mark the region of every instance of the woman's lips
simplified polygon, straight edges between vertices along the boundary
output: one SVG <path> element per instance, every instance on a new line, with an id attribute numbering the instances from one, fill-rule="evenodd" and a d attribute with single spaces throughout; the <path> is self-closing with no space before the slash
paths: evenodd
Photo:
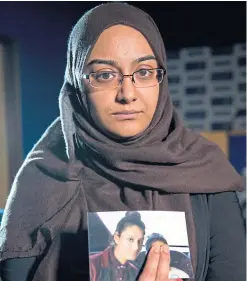
<path id="1" fill-rule="evenodd" d="M 133 120 L 137 118 L 141 113 L 141 111 L 119 111 L 121 112 L 116 112 L 112 114 L 117 120 Z"/>

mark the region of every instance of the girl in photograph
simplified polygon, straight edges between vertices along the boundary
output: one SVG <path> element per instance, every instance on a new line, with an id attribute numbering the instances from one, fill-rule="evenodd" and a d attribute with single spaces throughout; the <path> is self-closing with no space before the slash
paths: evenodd
<path id="1" fill-rule="evenodd" d="M 100 253 L 94 254 L 90 256 L 90 275 L 91 281 L 135 281 L 137 277 L 139 269 L 129 261 L 134 261 L 137 257 L 142 247 L 145 233 L 145 225 L 141 219 L 140 213 L 136 212 L 126 212 L 126 215 L 118 222 L 113 238 L 114 245 L 109 247 Z"/>

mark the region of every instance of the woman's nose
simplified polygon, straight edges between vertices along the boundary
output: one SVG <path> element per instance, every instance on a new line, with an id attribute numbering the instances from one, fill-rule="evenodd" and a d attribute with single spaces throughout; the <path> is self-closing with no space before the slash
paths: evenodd
<path id="1" fill-rule="evenodd" d="M 139 246 L 138 242 L 134 242 L 136 243 L 133 243 L 133 247 L 132 247 L 134 251 L 138 251 L 139 250 Z"/>
<path id="2" fill-rule="evenodd" d="M 132 77 L 131 76 L 129 77 L 124 77 L 122 82 L 119 88 L 119 90 L 117 96 L 117 100 L 120 102 L 125 103 L 127 104 L 132 102 L 136 100 L 137 98 L 137 90 L 135 86 L 134 86 L 132 81 Z"/>

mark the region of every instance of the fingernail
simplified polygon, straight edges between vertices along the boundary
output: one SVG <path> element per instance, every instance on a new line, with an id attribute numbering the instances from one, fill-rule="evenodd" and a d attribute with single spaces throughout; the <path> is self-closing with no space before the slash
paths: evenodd
<path id="1" fill-rule="evenodd" d="M 163 249 L 163 252 L 168 254 L 169 253 L 169 249 L 168 245 L 161 246 L 163 247 L 162 251 Z"/>
<path id="2" fill-rule="evenodd" d="M 154 252 L 159 253 L 160 253 L 160 247 L 161 246 L 157 245 L 154 247 Z"/>

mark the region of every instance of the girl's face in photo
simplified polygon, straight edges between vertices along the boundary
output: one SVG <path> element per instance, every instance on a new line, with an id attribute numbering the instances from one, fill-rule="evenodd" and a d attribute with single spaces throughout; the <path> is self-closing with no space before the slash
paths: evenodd
<path id="1" fill-rule="evenodd" d="M 120 255 L 123 262 L 127 260 L 135 260 L 140 252 L 143 245 L 144 236 L 144 232 L 143 231 L 139 226 L 133 225 L 134 226 L 129 226 L 124 229 L 121 234 L 115 233 L 114 238 L 115 243 L 116 245 L 115 249 L 119 258 Z"/>

